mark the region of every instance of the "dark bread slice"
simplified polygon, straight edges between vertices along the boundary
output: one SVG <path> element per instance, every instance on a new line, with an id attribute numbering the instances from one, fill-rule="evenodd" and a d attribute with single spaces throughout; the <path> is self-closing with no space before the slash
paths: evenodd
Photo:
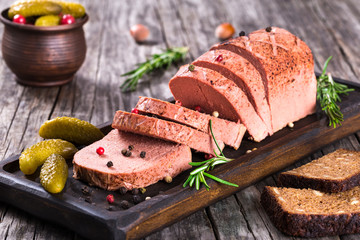
<path id="1" fill-rule="evenodd" d="M 325 192 L 339 192 L 348 190 L 356 186 L 360 185 L 360 152 L 342 149 L 338 149 L 332 153 L 326 155 L 322 157 L 295 169 L 281 173 L 278 180 L 280 185 L 285 187 L 304 188 L 310 188 Z"/>
<path id="2" fill-rule="evenodd" d="M 183 144 L 197 151 L 212 154 L 214 154 L 214 150 L 219 153 L 218 149 L 210 134 L 202 132 L 190 127 L 177 123 L 147 116 L 138 114 L 121 111 L 117 111 L 115 114 L 112 125 L 113 128 L 128 132 L 134 133 L 173 142 Z M 222 150 L 224 147 L 224 143 L 220 140 L 216 140 Z"/>
<path id="3" fill-rule="evenodd" d="M 203 113 L 175 104 L 157 99 L 146 97 L 139 97 L 139 100 L 135 108 L 142 114 L 153 114 L 160 117 L 192 127 L 206 133 L 210 134 L 210 128 L 209 123 L 211 119 L 212 123 L 212 128 L 216 139 L 223 141 L 227 145 L 231 146 L 237 149 L 240 145 L 246 129 L 242 124 L 226 120 Z"/>
<path id="4" fill-rule="evenodd" d="M 329 194 L 310 189 L 280 188 L 266 186 L 261 196 L 261 203 L 265 210 L 276 227 L 281 231 L 289 235 L 304 237 L 316 237 L 356 233 L 360 232 L 360 186 L 356 187 L 348 191 Z"/>

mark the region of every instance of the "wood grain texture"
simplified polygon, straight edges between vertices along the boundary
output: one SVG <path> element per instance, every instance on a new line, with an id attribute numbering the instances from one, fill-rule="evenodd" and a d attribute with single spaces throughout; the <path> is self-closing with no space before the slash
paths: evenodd
<path id="1" fill-rule="evenodd" d="M 119 86 L 124 79 L 121 74 L 132 69 L 136 63 L 146 60 L 149 55 L 171 46 L 190 46 L 190 52 L 187 61 L 197 57 L 218 41 L 214 35 L 214 30 L 218 24 L 227 21 L 231 22 L 239 33 L 242 29 L 247 33 L 257 29 L 272 25 L 286 28 L 298 35 L 309 45 L 315 55 L 316 71 L 320 70 L 328 55 L 334 56 L 328 69 L 333 75 L 356 82 L 360 82 L 360 49 L 358 45 L 360 38 L 360 7 L 357 0 L 331 1 L 321 0 L 301 1 L 291 0 L 287 1 L 277 0 L 264 2 L 260 0 L 228 0 L 210 1 L 200 0 L 118 1 L 104 0 L 100 1 L 80 0 L 86 8 L 91 20 L 84 27 L 88 47 L 86 60 L 73 81 L 65 86 L 45 89 L 25 87 L 16 84 L 13 75 L 2 60 L 0 63 L 0 159 L 4 159 L 41 140 L 36 134 L 41 124 L 47 119 L 64 115 L 77 117 L 98 124 L 111 120 L 116 109 L 130 110 L 135 104 L 139 95 L 168 99 L 171 95 L 167 85 L 170 78 L 177 70 L 177 65 L 165 71 L 160 71 L 142 79 L 136 92 L 128 93 L 121 93 Z M 295 239 L 284 235 L 275 229 L 259 205 L 259 195 L 265 185 L 276 184 L 276 174 L 235 194 L 166 228 L 147 237 L 147 239 L 242 239 Z M 82 239 L 77 234 L 33 217 L 11 206 L 0 203 L 0 239 Z M 352 149 L 360 150 L 359 140 L 360 134 L 358 133 L 322 149 L 316 153 L 294 165 L 294 167 L 342 147 Z M 147 24 L 151 31 L 150 42 L 140 45 L 133 41 L 128 31 L 130 26 L 136 23 Z M 359 239 L 360 234 L 322 239 Z M 0 9 L 9 7 L 9 1 L 0 0 Z M 0 35 L 4 27 L 0 26 Z"/>

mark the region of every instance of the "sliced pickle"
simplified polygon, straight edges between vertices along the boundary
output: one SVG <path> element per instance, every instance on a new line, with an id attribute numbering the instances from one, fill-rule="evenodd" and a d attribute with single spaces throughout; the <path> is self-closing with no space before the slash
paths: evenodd
<path id="1" fill-rule="evenodd" d="M 96 127 L 88 122 L 76 118 L 68 117 L 57 117 L 57 118 L 47 121 L 40 127 L 39 134 L 42 138 L 49 139 L 56 138 L 66 140 L 75 144 L 82 145 L 88 145 L 104 137 L 104 134 Z"/>
<path id="2" fill-rule="evenodd" d="M 55 153 L 60 155 L 66 159 L 70 159 L 77 152 L 77 148 L 71 143 L 60 139 L 50 139 L 52 140 L 43 141 L 36 144 L 24 150 L 21 154 L 19 158 L 19 163 L 20 169 L 24 174 L 29 175 L 34 173 L 38 167 L 42 165 L 49 156 Z"/>

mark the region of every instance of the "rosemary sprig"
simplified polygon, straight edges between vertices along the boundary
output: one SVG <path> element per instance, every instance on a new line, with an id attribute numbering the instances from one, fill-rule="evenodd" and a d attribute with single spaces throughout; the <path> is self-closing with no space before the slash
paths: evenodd
<path id="1" fill-rule="evenodd" d="M 123 92 L 128 91 L 128 90 L 133 91 L 136 89 L 138 82 L 144 75 L 149 73 L 153 71 L 164 67 L 168 67 L 175 62 L 180 60 L 184 60 L 189 49 L 188 47 L 178 47 L 174 48 L 170 48 L 166 49 L 163 53 L 157 54 L 152 55 L 150 59 L 144 62 L 137 64 L 137 68 L 126 73 L 120 76 L 126 76 L 128 77 L 125 81 L 120 87 Z"/>
<path id="2" fill-rule="evenodd" d="M 226 158 L 223 153 L 217 142 L 217 141 L 213 133 L 212 126 L 212 122 L 210 119 L 210 131 L 216 145 L 219 150 L 220 154 L 217 154 L 215 150 L 214 151 L 215 157 L 212 158 L 201 162 L 190 162 L 189 165 L 194 166 L 199 166 L 199 167 L 193 170 L 183 185 L 184 188 L 188 185 L 191 187 L 195 184 L 196 189 L 199 190 L 200 188 L 200 184 L 203 183 L 206 189 L 209 190 L 210 188 L 205 179 L 205 177 L 211 178 L 212 179 L 223 184 L 229 185 L 231 186 L 238 187 L 238 185 L 221 179 L 210 174 L 205 171 L 207 171 L 211 170 L 217 165 L 226 163 L 232 161 L 233 159 Z"/>
<path id="3" fill-rule="evenodd" d="M 330 56 L 326 61 L 324 65 L 322 73 L 317 79 L 317 98 L 319 101 L 322 109 L 329 118 L 329 126 L 334 126 L 335 129 L 337 125 L 340 125 L 343 120 L 343 115 L 340 110 L 340 107 L 335 102 L 341 102 L 340 94 L 347 94 L 351 91 L 354 91 L 354 89 L 348 88 L 346 85 L 335 82 L 332 77 L 331 73 L 325 73 L 329 62 L 333 58 Z"/>

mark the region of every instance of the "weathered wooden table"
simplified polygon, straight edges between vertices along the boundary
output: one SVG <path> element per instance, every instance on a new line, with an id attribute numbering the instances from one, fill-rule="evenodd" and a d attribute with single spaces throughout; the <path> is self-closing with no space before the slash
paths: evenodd
<path id="1" fill-rule="evenodd" d="M 170 78 L 177 70 L 178 66 L 174 66 L 165 71 L 155 73 L 141 81 L 137 92 L 121 93 L 119 86 L 124 79 L 120 75 L 134 67 L 135 64 L 146 59 L 149 55 L 171 46 L 190 46 L 190 53 L 186 61 L 190 61 L 209 49 L 212 44 L 218 42 L 214 35 L 214 31 L 217 25 L 227 21 L 232 23 L 238 32 L 242 31 L 249 32 L 272 25 L 286 28 L 304 40 L 312 49 L 315 59 L 316 70 L 319 71 L 327 57 L 332 55 L 333 59 L 328 69 L 335 76 L 355 82 L 360 82 L 360 7 L 357 0 L 331 1 L 296 1 L 229 0 L 207 1 L 156 0 L 113 1 L 109 0 L 97 1 L 84 0 L 80 2 L 86 7 L 90 20 L 85 27 L 88 50 L 86 60 L 73 82 L 62 87 L 44 88 L 23 87 L 14 81 L 14 76 L 2 60 L 0 63 L 0 132 L 1 138 L 0 159 L 19 153 L 25 148 L 41 140 L 36 133 L 42 123 L 48 119 L 65 115 L 87 120 L 96 125 L 111 120 L 115 111 L 119 109 L 130 110 L 136 103 L 139 95 L 168 99 L 171 95 L 167 85 Z M 148 239 L 291 239 L 275 229 L 260 205 L 259 199 L 263 186 L 275 184 L 276 175 L 269 177 L 174 224 L 145 238 Z M 7 204 L 0 203 L 0 239 L 82 239 L 76 233 L 34 217 Z M 301 162 L 306 162 L 341 147 L 360 150 L 359 132 L 320 150 Z M 150 28 L 151 38 L 147 44 L 140 45 L 134 42 L 129 33 L 129 26 L 141 22 Z M 323 239 L 360 239 L 360 235 L 328 237 Z M 10 1 L 0 0 L 0 9 L 8 8 Z M 4 26 L 0 26 L 1 34 Z"/>

